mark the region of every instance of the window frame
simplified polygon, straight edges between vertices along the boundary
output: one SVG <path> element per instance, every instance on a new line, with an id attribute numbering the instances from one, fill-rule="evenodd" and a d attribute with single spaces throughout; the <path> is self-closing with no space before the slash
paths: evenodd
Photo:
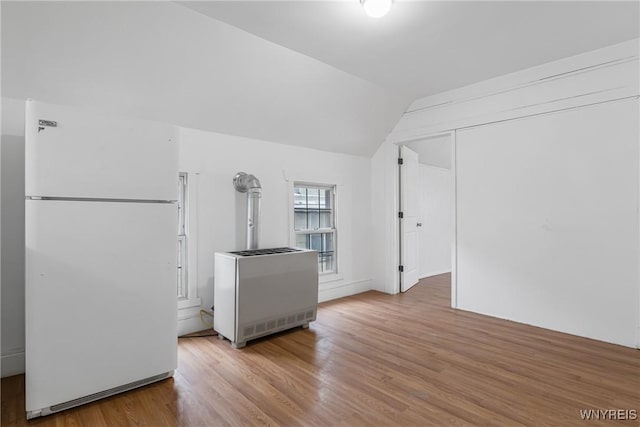
<path id="1" fill-rule="evenodd" d="M 177 315 L 179 320 L 185 316 L 190 315 L 191 311 L 200 308 L 201 304 L 201 299 L 198 295 L 198 290 L 197 269 L 198 265 L 197 248 L 197 193 L 199 178 L 199 173 L 193 171 L 180 169 L 178 177 L 178 184 L 180 184 L 180 177 L 185 176 L 185 184 L 182 189 L 184 201 L 182 211 L 178 211 L 178 215 L 182 215 L 185 236 L 183 274 L 186 279 L 183 287 L 186 291 L 186 295 L 178 295 L 177 271 L 176 274 L 176 282 L 177 304 L 178 310 L 184 310 Z M 181 237 L 177 234 L 176 247 L 176 251 L 178 251 L 178 243 Z M 180 225 L 180 216 L 178 219 L 177 229 Z"/>
<path id="2" fill-rule="evenodd" d="M 338 184 L 331 184 L 301 180 L 291 180 L 289 188 L 289 208 L 291 239 L 290 237 L 291 246 L 297 247 L 297 237 L 300 235 L 331 234 L 333 241 L 333 270 L 329 271 L 321 272 L 319 262 L 319 269 L 318 273 L 320 282 L 332 281 L 341 279 L 338 255 L 339 254 L 338 233 Z M 294 192 L 296 187 L 316 188 L 330 190 L 331 198 L 331 221 L 332 227 L 328 227 L 313 229 L 310 228 L 300 229 L 295 229 L 295 197 Z"/>
<path id="3" fill-rule="evenodd" d="M 179 172 L 178 177 L 178 184 L 179 188 L 177 204 L 178 210 L 178 228 L 177 239 L 178 245 L 177 260 L 177 296 L 178 300 L 189 300 L 189 279 L 188 268 L 189 264 L 188 245 L 189 241 L 188 236 L 188 216 L 189 212 L 188 181 L 188 174 L 185 172 Z"/>

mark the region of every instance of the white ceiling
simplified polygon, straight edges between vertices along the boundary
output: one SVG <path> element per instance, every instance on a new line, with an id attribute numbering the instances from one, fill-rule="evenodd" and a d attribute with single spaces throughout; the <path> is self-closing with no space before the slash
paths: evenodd
<path id="1" fill-rule="evenodd" d="M 638 37 L 640 12 L 639 2 L 585 1 L 396 1 L 388 15 L 377 20 L 365 16 L 358 0 L 348 1 L 212 1 L 186 2 L 181 4 L 207 15 L 324 62 L 349 73 L 415 99 L 501 75 Z"/>
<path id="2" fill-rule="evenodd" d="M 344 1 L 232 2 L 2 2 L 2 97 L 35 99 L 169 122 L 177 125 L 331 151 L 368 156 L 380 145 L 412 100 L 425 96 L 639 36 L 639 2 L 457 2 L 410 2 L 397 0 L 388 16 L 375 21 L 365 15 L 357 0 Z"/>
<path id="3" fill-rule="evenodd" d="M 10 2 L 2 1 L 2 96 L 17 99 L 28 98 L 166 122 L 188 127 L 343 153 L 370 156 L 397 122 L 411 100 L 333 67 L 171 2 Z"/>
<path id="4" fill-rule="evenodd" d="M 452 147 L 451 146 L 451 137 L 447 135 L 443 135 L 419 140 L 404 144 L 409 148 L 418 154 L 419 163 L 432 166 L 449 169 L 451 168 Z"/>

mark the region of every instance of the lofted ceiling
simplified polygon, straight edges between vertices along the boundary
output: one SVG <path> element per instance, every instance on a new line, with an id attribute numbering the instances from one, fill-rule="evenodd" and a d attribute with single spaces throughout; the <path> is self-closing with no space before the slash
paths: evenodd
<path id="1" fill-rule="evenodd" d="M 173 123 L 188 127 L 349 154 L 370 156 L 386 137 L 409 104 L 417 98 L 637 37 L 639 33 L 639 3 L 602 1 L 531 2 L 396 1 L 389 15 L 375 21 L 364 14 L 358 0 L 338 1 L 58 2 L 2 2 L 2 96 L 17 99 L 29 98 Z"/>
<path id="2" fill-rule="evenodd" d="M 403 144 L 417 153 L 419 163 L 426 165 L 440 167 L 440 168 L 451 169 L 452 151 L 451 136 L 447 135 L 442 135 L 418 140 Z"/>
<path id="3" fill-rule="evenodd" d="M 3 2 L 2 6 L 2 96 L 14 99 L 32 98 L 41 101 L 81 107 L 93 110 L 167 122 L 181 126 L 323 150 L 366 156 L 371 155 L 397 122 L 411 100 L 379 86 L 307 56 L 270 42 L 232 26 L 171 2 Z"/>
<path id="4" fill-rule="evenodd" d="M 456 88 L 512 72 L 635 38 L 640 34 L 640 2 L 636 1 L 411 1 L 396 0 L 390 12 L 381 19 L 372 19 L 364 14 L 358 0 L 350 1 L 200 1 L 179 3 L 213 18 L 223 21 L 263 38 L 314 58 L 354 75 L 414 99 Z"/>

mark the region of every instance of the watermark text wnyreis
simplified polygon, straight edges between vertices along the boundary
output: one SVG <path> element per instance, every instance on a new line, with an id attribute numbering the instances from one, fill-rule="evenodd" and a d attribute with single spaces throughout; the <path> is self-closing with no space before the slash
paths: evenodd
<path id="1" fill-rule="evenodd" d="M 622 421 L 627 420 L 638 420 L 638 410 L 634 409 L 584 409 L 580 411 L 580 416 L 582 420 L 591 421 L 591 420 L 608 421 L 618 420 Z"/>

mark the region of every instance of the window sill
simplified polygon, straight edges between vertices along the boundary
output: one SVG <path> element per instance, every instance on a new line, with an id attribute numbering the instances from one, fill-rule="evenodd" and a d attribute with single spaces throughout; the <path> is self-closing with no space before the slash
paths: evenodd
<path id="1" fill-rule="evenodd" d="M 177 307 L 180 311 L 180 309 L 185 309 L 195 307 L 200 307 L 201 305 L 201 298 L 197 297 L 199 298 L 187 299 L 178 299 L 177 302 Z"/>
<path id="2" fill-rule="evenodd" d="M 329 273 L 327 274 L 321 274 L 320 273 L 318 282 L 321 284 L 333 282 L 343 280 L 343 276 L 341 274 L 337 273 Z"/>

